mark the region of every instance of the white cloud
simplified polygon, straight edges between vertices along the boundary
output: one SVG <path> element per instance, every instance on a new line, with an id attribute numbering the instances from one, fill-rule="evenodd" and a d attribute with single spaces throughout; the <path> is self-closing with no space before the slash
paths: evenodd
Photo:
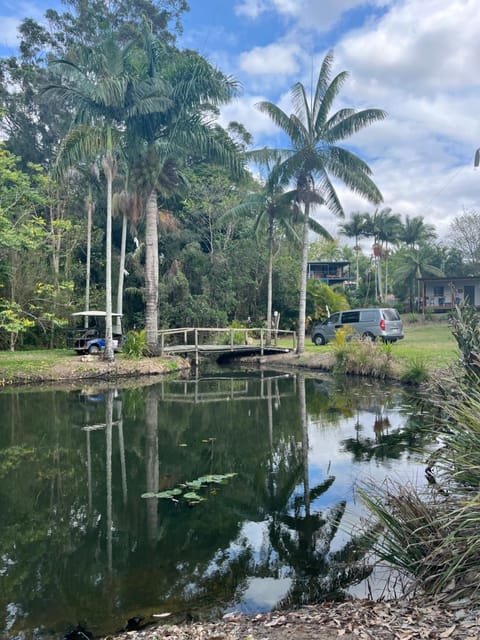
<path id="1" fill-rule="evenodd" d="M 239 65 L 242 70 L 249 74 L 265 75 L 278 74 L 292 74 L 298 72 L 299 66 L 300 46 L 293 44 L 283 44 L 279 42 L 263 47 L 256 47 L 247 52 L 241 54 L 239 60 Z"/>
<path id="2" fill-rule="evenodd" d="M 251 19 L 255 19 L 259 17 L 263 12 L 267 10 L 267 3 L 263 0 L 244 0 L 235 6 L 235 11 L 236 15 L 241 16 L 247 17 Z"/>

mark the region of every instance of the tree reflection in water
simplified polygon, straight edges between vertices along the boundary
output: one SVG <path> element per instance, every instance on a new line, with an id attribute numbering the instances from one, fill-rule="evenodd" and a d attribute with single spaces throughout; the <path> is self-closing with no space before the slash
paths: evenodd
<path id="1" fill-rule="evenodd" d="M 53 629 L 60 635 L 67 626 L 83 622 L 98 635 L 112 633 L 133 616 L 170 611 L 176 616 L 211 616 L 236 606 L 255 611 L 265 606 L 257 599 L 246 602 L 249 585 L 256 577 L 282 584 L 276 604 L 299 604 L 341 596 L 349 585 L 365 576 L 365 569 L 350 558 L 363 556 L 342 530 L 351 497 L 345 478 L 370 460 L 403 462 L 422 440 L 413 416 L 406 416 L 399 427 L 399 405 L 412 406 L 389 387 L 348 385 L 347 391 L 329 378 L 264 372 L 257 374 L 212 375 L 198 380 L 126 385 L 116 389 L 104 385 L 84 391 L 32 390 L 0 392 L 0 413 L 7 428 L 0 430 L 0 578 L 0 635 L 41 638 L 41 629 Z M 145 492 L 169 489 L 210 473 L 239 474 L 227 484 L 203 489 L 207 501 L 196 506 L 140 496 Z"/>

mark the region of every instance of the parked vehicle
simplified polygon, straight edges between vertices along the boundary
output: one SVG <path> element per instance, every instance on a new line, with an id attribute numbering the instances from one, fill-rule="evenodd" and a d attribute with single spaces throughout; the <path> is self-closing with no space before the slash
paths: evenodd
<path id="1" fill-rule="evenodd" d="M 73 313 L 72 317 L 82 319 L 83 327 L 74 330 L 71 339 L 71 347 L 76 351 L 78 355 L 91 354 L 99 354 L 105 350 L 105 322 L 106 312 L 93 310 Z M 112 313 L 113 330 L 112 341 L 114 351 L 118 351 L 121 347 L 123 340 L 121 318 L 121 314 Z"/>
<path id="2" fill-rule="evenodd" d="M 397 310 L 392 308 L 370 308 L 366 309 L 355 309 L 337 312 L 322 322 L 314 326 L 311 334 L 312 342 L 318 346 L 323 345 L 330 341 L 335 339 L 336 331 L 341 328 L 351 327 L 356 335 L 373 340 L 380 338 L 385 342 L 394 342 L 404 337 L 403 326 L 400 316 Z"/>

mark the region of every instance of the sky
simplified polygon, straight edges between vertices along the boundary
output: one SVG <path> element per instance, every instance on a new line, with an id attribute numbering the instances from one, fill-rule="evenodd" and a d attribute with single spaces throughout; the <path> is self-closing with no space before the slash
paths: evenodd
<path id="1" fill-rule="evenodd" d="M 316 80 L 321 63 L 328 50 L 334 51 L 333 75 L 346 70 L 349 75 L 334 105 L 334 110 L 345 107 L 357 109 L 378 108 L 387 111 L 387 118 L 368 127 L 343 143 L 369 163 L 375 182 L 383 195 L 383 205 L 402 216 L 423 216 L 425 221 L 435 226 L 440 240 L 448 239 L 451 220 L 467 212 L 480 212 L 480 171 L 473 168 L 474 153 L 480 145 L 480 0 L 189 0 L 190 10 L 183 18 L 184 33 L 179 40 L 180 46 L 197 50 L 219 69 L 238 80 L 241 87 L 239 96 L 222 110 L 220 119 L 223 126 L 232 121 L 242 122 L 254 137 L 254 147 L 285 146 L 285 141 L 273 123 L 254 106 L 260 101 L 269 100 L 290 114 L 290 88 L 299 80 L 308 90 Z M 58 6 L 58 0 L 0 0 L 0 56 L 15 52 L 15 30 L 19 20 L 28 16 L 40 20 L 46 8 Z M 348 221 L 351 212 L 373 212 L 375 207 L 339 183 L 335 183 Z M 338 220 L 326 208 L 319 208 L 314 215 L 334 236 L 338 234 Z"/>

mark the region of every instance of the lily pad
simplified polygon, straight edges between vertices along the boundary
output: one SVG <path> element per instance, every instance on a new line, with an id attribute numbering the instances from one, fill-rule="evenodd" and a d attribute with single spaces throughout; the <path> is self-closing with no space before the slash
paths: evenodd
<path id="1" fill-rule="evenodd" d="M 192 502 L 199 502 L 207 500 L 194 492 L 189 492 L 184 494 L 184 498 L 189 501 Z"/>
<path id="2" fill-rule="evenodd" d="M 172 497 L 183 494 L 182 489 L 178 488 L 168 490 L 164 491 L 155 493 L 156 492 L 150 492 L 142 494 L 141 498 L 150 498 L 171 499 Z"/>

